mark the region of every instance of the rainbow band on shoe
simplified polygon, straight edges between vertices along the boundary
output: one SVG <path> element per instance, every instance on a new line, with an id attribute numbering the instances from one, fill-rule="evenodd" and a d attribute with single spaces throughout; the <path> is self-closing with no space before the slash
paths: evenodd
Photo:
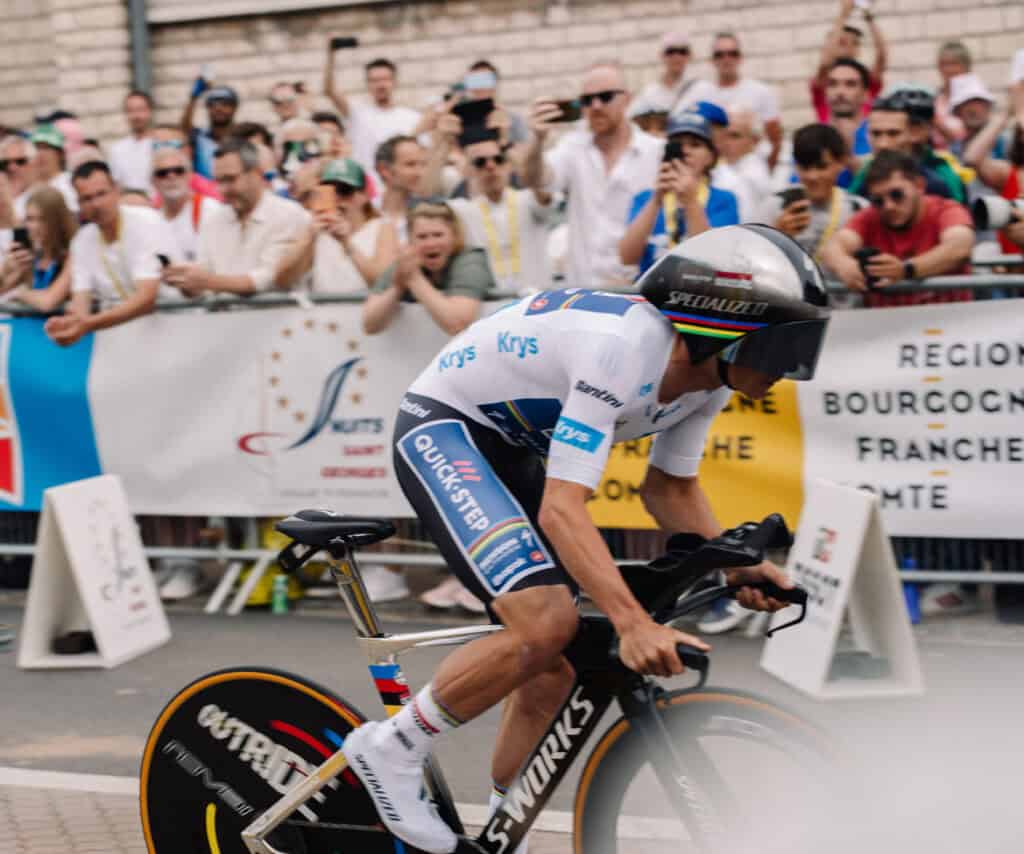
<path id="1" fill-rule="evenodd" d="M 677 331 L 705 336 L 732 340 L 767 326 L 769 324 L 747 321 L 735 321 L 663 310 L 662 313 L 670 320 Z"/>

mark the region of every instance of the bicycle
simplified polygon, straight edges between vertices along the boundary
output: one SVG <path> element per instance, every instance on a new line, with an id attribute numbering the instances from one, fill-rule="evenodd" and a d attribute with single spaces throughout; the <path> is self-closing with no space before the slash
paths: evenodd
<path id="1" fill-rule="evenodd" d="M 379 854 L 412 851 L 384 829 L 369 798 L 340 751 L 347 733 L 365 719 L 350 703 L 302 677 L 268 668 L 222 670 L 199 678 L 176 695 L 164 709 L 148 737 L 142 761 L 140 803 L 144 834 L 150 854 L 209 851 L 213 854 Z M 575 854 L 615 854 L 624 849 L 617 843 L 619 824 L 631 785 L 650 770 L 670 806 L 671 850 L 677 851 L 684 832 L 694 852 L 730 850 L 719 845 L 741 801 L 701 744 L 718 736 L 749 750 L 765 743 L 813 774 L 822 771 L 831 752 L 822 732 L 796 715 L 752 694 L 705 689 L 710 661 L 706 653 L 683 643 L 677 648 L 684 665 L 698 675 L 696 686 L 672 692 L 626 668 L 616 656 L 616 635 L 605 617 L 581 615 L 580 631 L 565 653 L 576 670 L 575 684 L 493 816 L 474 839 L 467 836 L 439 765 L 431 758 L 425 766 L 425 785 L 441 816 L 460 837 L 458 852 L 511 854 L 523 838 L 614 700 L 624 713 L 599 738 L 584 765 L 574 802 L 573 831 Z M 392 536 L 395 527 L 385 520 L 336 516 L 328 511 L 304 510 L 276 524 L 292 540 L 278 560 L 290 574 L 323 550 L 353 621 L 386 713 L 394 715 L 411 695 L 396 657 L 408 649 L 457 644 L 503 630 L 501 626 L 483 625 L 390 635 L 383 631 L 362 582 L 354 549 Z M 766 548 L 788 546 L 792 540 L 780 516 L 774 515 L 707 540 L 693 535 L 673 535 L 666 555 L 644 566 L 621 569 L 631 589 L 656 620 L 666 624 L 703 608 L 721 596 L 734 596 L 738 589 L 705 580 L 711 571 L 758 564 Z M 775 631 L 804 620 L 807 592 L 764 583 L 755 585 L 771 596 L 801 606 L 800 615 Z"/>

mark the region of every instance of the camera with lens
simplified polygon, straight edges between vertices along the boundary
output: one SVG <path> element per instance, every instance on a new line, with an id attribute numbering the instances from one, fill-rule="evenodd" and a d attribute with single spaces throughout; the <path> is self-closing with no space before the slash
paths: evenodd
<path id="1" fill-rule="evenodd" d="M 1017 219 L 1024 219 L 1024 199 L 1016 199 L 1012 200 L 997 196 L 985 196 L 976 199 L 972 206 L 972 215 L 975 227 L 980 230 L 996 230 L 1003 229 Z"/>

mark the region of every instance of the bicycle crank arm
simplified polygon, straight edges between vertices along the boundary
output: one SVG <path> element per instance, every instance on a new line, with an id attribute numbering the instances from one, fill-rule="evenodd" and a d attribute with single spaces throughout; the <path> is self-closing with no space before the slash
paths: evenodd
<path id="1" fill-rule="evenodd" d="M 243 842 L 252 854 L 288 854 L 276 850 L 265 841 L 265 837 L 272 832 L 299 807 L 324 787 L 347 767 L 348 761 L 340 750 L 329 758 L 296 787 L 288 792 L 247 827 L 241 834 Z"/>

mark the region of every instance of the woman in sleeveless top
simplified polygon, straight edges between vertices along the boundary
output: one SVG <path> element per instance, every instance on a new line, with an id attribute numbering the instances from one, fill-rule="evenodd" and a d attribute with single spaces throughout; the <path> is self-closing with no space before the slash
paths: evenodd
<path id="1" fill-rule="evenodd" d="M 312 222 L 304 235 L 294 243 L 279 265 L 275 280 L 279 287 L 293 286 L 310 272 L 312 293 L 366 293 L 375 279 L 395 261 L 398 251 L 398 239 L 394 226 L 382 219 L 370 203 L 366 191 L 366 175 L 354 160 L 346 158 L 327 162 L 323 169 L 311 203 Z"/>

